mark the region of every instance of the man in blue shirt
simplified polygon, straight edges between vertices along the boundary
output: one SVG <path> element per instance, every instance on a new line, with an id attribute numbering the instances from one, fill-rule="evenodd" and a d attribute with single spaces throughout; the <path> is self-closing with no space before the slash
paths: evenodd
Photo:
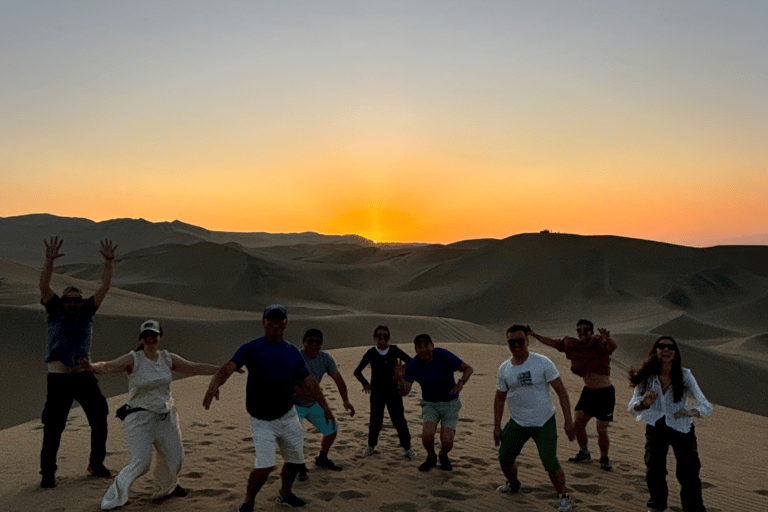
<path id="1" fill-rule="evenodd" d="M 101 284 L 95 295 L 83 300 L 82 290 L 75 286 L 66 287 L 60 298 L 50 286 L 55 260 L 65 255 L 60 251 L 64 240 L 53 236 L 49 241 L 45 241 L 46 251 L 45 260 L 40 278 L 41 302 L 47 311 L 47 397 L 41 420 L 44 426 L 41 456 L 41 488 L 52 488 L 56 486 L 55 473 L 58 468 L 56 461 L 62 435 L 71 406 L 75 400 L 81 405 L 91 428 L 91 449 L 87 471 L 96 477 L 110 477 L 111 473 L 104 465 L 106 450 L 108 403 L 99 388 L 97 379 L 91 372 L 82 370 L 78 364 L 80 359 L 90 359 L 93 317 L 109 290 L 114 272 L 113 268 L 116 246 L 109 240 L 101 241 L 101 253 L 104 259 L 104 265 Z"/>
<path id="2" fill-rule="evenodd" d="M 322 408 L 327 421 L 335 422 L 335 418 L 322 393 L 316 379 L 309 372 L 302 356 L 298 349 L 283 339 L 287 324 L 287 312 L 283 306 L 275 303 L 264 310 L 262 323 L 265 335 L 241 346 L 229 362 L 225 363 L 212 378 L 203 402 L 204 408 L 209 409 L 213 399 L 219 399 L 219 389 L 234 372 L 246 365 L 248 372 L 246 408 L 250 416 L 251 430 L 255 448 L 255 463 L 248 480 L 245 502 L 239 508 L 240 512 L 253 512 L 256 495 L 276 466 L 276 449 L 279 445 L 285 463 L 281 472 L 281 488 L 276 503 L 293 507 L 304 507 L 307 503 L 291 492 L 292 486 L 299 470 L 304 464 L 303 446 L 304 432 L 294 404 L 295 384 L 301 383 Z"/>
<path id="3" fill-rule="evenodd" d="M 422 442 L 427 452 L 427 460 L 419 467 L 419 471 L 427 471 L 437 465 L 438 457 L 435 453 L 434 441 L 438 422 L 441 423 L 441 447 L 439 455 L 440 469 L 451 472 L 452 466 L 448 454 L 452 449 L 461 406 L 459 394 L 473 372 L 472 368 L 451 352 L 441 348 L 435 348 L 431 338 L 428 334 L 417 335 L 414 341 L 416 357 L 405 366 L 401 363 L 396 365 L 395 374 L 398 380 L 401 396 L 409 394 L 413 381 L 419 382 L 422 390 L 423 427 L 422 434 Z M 456 383 L 453 375 L 458 371 L 464 372 L 462 376 Z"/>

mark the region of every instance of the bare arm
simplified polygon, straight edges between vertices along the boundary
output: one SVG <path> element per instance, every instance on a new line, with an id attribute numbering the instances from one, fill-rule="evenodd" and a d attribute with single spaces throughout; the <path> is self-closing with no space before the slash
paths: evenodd
<path id="1" fill-rule="evenodd" d="M 94 299 L 96 307 L 99 307 L 103 301 L 111 285 L 111 283 L 114 273 L 114 264 L 116 245 L 113 245 L 112 241 L 106 239 L 101 241 L 101 247 L 100 252 L 104 258 L 104 264 L 102 276 L 101 285 L 94 295 Z"/>
<path id="2" fill-rule="evenodd" d="M 220 367 L 212 364 L 194 362 L 187 360 L 182 357 L 172 353 L 170 353 L 172 364 L 171 370 L 184 375 L 213 375 Z"/>
<path id="3" fill-rule="evenodd" d="M 326 421 L 335 421 L 333 414 L 317 381 L 314 376 L 310 375 L 304 379 L 303 385 L 309 392 L 310 396 L 312 396 L 324 410 Z"/>
<path id="4" fill-rule="evenodd" d="M 503 417 L 504 405 L 506 400 L 507 392 L 497 390 L 494 399 L 494 442 L 497 447 L 500 445 L 501 423 Z"/>
<path id="5" fill-rule="evenodd" d="M 229 361 L 218 369 L 212 378 L 205 396 L 204 398 L 203 405 L 206 410 L 209 409 L 214 397 L 217 401 L 219 398 L 219 389 L 237 369 L 237 365 L 233 361 Z"/>
<path id="6" fill-rule="evenodd" d="M 126 373 L 133 373 L 134 361 L 132 354 L 128 353 L 121 356 L 113 360 L 100 362 L 92 363 L 86 359 L 81 359 L 78 364 L 78 367 L 95 374 Z"/>
<path id="7" fill-rule="evenodd" d="M 528 335 L 533 337 L 542 343 L 549 346 L 554 348 L 558 348 L 562 344 L 562 340 L 557 340 L 537 334 L 528 325 L 527 327 Z"/>
<path id="8" fill-rule="evenodd" d="M 54 292 L 50 286 L 53 270 L 54 261 L 59 258 L 65 256 L 60 250 L 64 240 L 57 237 L 51 237 L 49 241 L 44 241 L 45 247 L 45 258 L 40 278 L 39 286 L 41 293 L 41 301 L 44 305 L 54 296 Z"/>
<path id="9" fill-rule="evenodd" d="M 346 410 L 350 411 L 350 416 L 354 416 L 355 410 L 351 403 L 349 401 L 347 388 L 344 380 L 342 376 L 339 372 L 329 374 L 336 384 L 343 401 L 343 404 Z"/>
<path id="10" fill-rule="evenodd" d="M 559 377 L 549 382 L 550 386 L 553 388 L 557 395 L 560 403 L 564 418 L 565 424 L 565 429 L 568 439 L 572 442 L 575 438 L 575 428 L 572 420 L 569 397 L 565 387 L 560 376 Z"/>
<path id="11" fill-rule="evenodd" d="M 450 394 L 455 394 L 461 391 L 471 375 L 473 374 L 473 368 L 462 361 L 461 367 L 458 370 L 464 372 L 462 376 L 459 380 L 456 385 L 450 392 Z"/>

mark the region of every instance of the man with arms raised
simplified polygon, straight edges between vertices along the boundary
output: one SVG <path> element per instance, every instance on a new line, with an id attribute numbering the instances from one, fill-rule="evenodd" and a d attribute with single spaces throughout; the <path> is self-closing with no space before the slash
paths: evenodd
<path id="1" fill-rule="evenodd" d="M 574 439 L 574 427 L 571 416 L 569 398 L 556 366 L 546 356 L 528 351 L 527 326 L 513 325 L 506 330 L 507 343 L 512 356 L 499 367 L 494 405 L 494 440 L 499 449 L 499 462 L 508 482 L 496 490 L 502 493 L 517 493 L 521 488 L 516 460 L 524 445 L 531 437 L 535 442 L 542 462 L 554 486 L 558 501 L 558 512 L 569 512 L 572 508 L 570 497 L 565 491 L 565 476 L 557 457 L 557 433 L 555 417 L 555 408 L 550 391 L 550 387 L 557 393 L 565 422 L 565 430 L 569 441 Z M 510 413 L 510 419 L 502 431 L 501 425 L 506 400 Z"/>
<path id="2" fill-rule="evenodd" d="M 287 313 L 283 306 L 275 303 L 264 310 L 262 323 L 265 335 L 241 346 L 230 361 L 224 364 L 213 377 L 204 398 L 203 405 L 208 410 L 214 398 L 219 399 L 219 389 L 235 371 L 245 365 L 249 371 L 246 394 L 246 408 L 250 416 L 251 431 L 255 447 L 255 463 L 248 480 L 245 502 L 239 508 L 240 512 L 253 512 L 256 495 L 276 467 L 276 449 L 279 445 L 285 463 L 281 472 L 281 487 L 276 503 L 287 506 L 302 507 L 308 503 L 292 493 L 291 489 L 300 467 L 304 464 L 303 446 L 304 432 L 294 404 L 295 385 L 302 382 L 323 409 L 326 420 L 336 422 L 332 412 L 325 400 L 315 379 L 310 374 L 298 349 L 283 339 L 287 324 Z"/>
<path id="3" fill-rule="evenodd" d="M 600 465 L 603 470 L 610 472 L 613 468 L 608 455 L 610 442 L 608 434 L 608 427 L 613 418 L 615 403 L 615 389 L 610 380 L 611 356 L 618 344 L 610 337 L 610 331 L 600 328 L 599 335 L 595 336 L 593 323 L 585 319 L 577 321 L 577 331 L 578 339 L 570 337 L 557 340 L 536 334 L 529 328 L 528 333 L 539 341 L 564 353 L 571 362 L 571 371 L 584 380 L 584 387 L 575 409 L 575 419 L 576 437 L 581 450 L 569 462 L 586 462 L 591 460 L 586 430 L 586 426 L 591 418 L 595 417 L 598 436 L 598 445 L 601 453 Z"/>
<path id="4" fill-rule="evenodd" d="M 347 388 L 344 380 L 337 368 L 334 358 L 328 353 L 320 349 L 323 343 L 323 334 L 321 330 L 313 328 L 307 330 L 303 336 L 301 353 L 305 363 L 311 375 L 320 383 L 324 375 L 328 374 L 334 381 L 342 398 L 344 408 L 350 411 L 350 416 L 354 416 L 355 410 L 348 398 Z M 328 458 L 328 453 L 337 436 L 338 426 L 336 422 L 326 419 L 324 410 L 305 386 L 297 386 L 295 399 L 297 411 L 301 420 L 306 419 L 323 434 L 319 456 L 315 460 L 315 466 L 334 471 L 341 471 L 342 467 L 337 465 Z M 301 482 L 307 479 L 307 468 L 304 464 L 299 471 L 298 478 Z"/>
<path id="5" fill-rule="evenodd" d="M 56 486 L 55 473 L 58 468 L 56 460 L 61 438 L 72 403 L 76 400 L 82 407 L 91 428 L 91 449 L 87 471 L 96 477 L 111 477 L 110 471 L 104 466 L 106 451 L 108 405 L 99 388 L 97 379 L 91 372 L 82 370 L 78 365 L 80 358 L 90 360 L 93 317 L 109 290 L 114 272 L 113 265 L 116 247 L 109 239 L 101 241 L 101 253 L 104 259 L 104 264 L 101 285 L 93 296 L 83 300 L 82 291 L 73 285 L 65 288 L 61 297 L 55 294 L 50 285 L 55 260 L 65 255 L 60 252 L 63 242 L 57 236 L 45 242 L 46 250 L 45 260 L 40 279 L 41 302 L 45 307 L 47 314 L 47 355 L 45 360 L 48 366 L 46 403 L 42 414 L 43 432 L 43 444 L 41 452 L 41 487 L 52 488 Z"/>

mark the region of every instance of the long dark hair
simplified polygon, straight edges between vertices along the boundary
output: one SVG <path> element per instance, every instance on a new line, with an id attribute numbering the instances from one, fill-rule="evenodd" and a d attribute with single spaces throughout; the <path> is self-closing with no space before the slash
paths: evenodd
<path id="1" fill-rule="evenodd" d="M 666 340 L 675 346 L 674 355 L 671 372 L 673 395 L 674 402 L 679 402 L 682 398 L 685 392 L 685 387 L 683 377 L 680 349 L 676 341 L 670 336 L 660 336 L 654 343 L 650 349 L 646 358 L 638 367 L 634 367 L 629 370 L 630 387 L 635 387 L 641 384 L 643 385 L 642 392 L 647 391 L 647 385 L 648 381 L 652 376 L 661 374 L 661 362 L 657 356 L 657 348 L 659 343 Z"/>

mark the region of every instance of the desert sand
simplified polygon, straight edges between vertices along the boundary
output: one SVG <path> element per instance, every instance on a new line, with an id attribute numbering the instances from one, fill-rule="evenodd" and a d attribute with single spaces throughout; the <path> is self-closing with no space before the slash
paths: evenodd
<path id="1" fill-rule="evenodd" d="M 611 428 L 613 473 L 602 472 L 596 463 L 577 465 L 565 462 L 578 448 L 561 433 L 559 454 L 576 510 L 644 512 L 646 497 L 643 458 L 644 427 L 625 410 L 631 392 L 626 379 L 628 366 L 637 363 L 657 336 L 671 333 L 681 345 L 684 365 L 692 369 L 705 394 L 716 406 L 713 415 L 697 422 L 705 503 L 710 511 L 768 511 L 768 485 L 764 466 L 768 456 L 768 409 L 765 387 L 768 369 L 768 247 L 722 247 L 699 249 L 614 237 L 583 237 L 548 233 L 520 235 L 503 240 L 477 240 L 448 245 L 376 245 L 359 237 L 330 237 L 314 234 L 215 233 L 179 223 L 156 224 L 124 218 L 100 223 L 42 215 L 0 219 L 0 364 L 4 365 L 0 409 L 0 511 L 96 511 L 109 482 L 85 476 L 90 433 L 81 409 L 73 408 L 59 454 L 58 486 L 50 491 L 39 487 L 40 414 L 45 400 L 45 317 L 37 286 L 44 239 L 55 234 L 65 238 L 64 256 L 52 282 L 55 291 L 77 283 L 90 293 L 97 288 L 100 272 L 98 240 L 109 236 L 119 245 L 114 284 L 96 318 L 92 359 L 111 359 L 134 348 L 140 321 L 155 317 L 165 324 L 164 348 L 191 359 L 219 364 L 225 362 L 241 344 L 261 334 L 261 309 L 269 303 L 282 302 L 289 310 L 288 341 L 298 342 L 305 328 L 318 326 L 326 333 L 326 347 L 336 358 L 358 412 L 353 418 L 344 412 L 332 380 L 322 382 L 340 420 L 340 432 L 330 456 L 345 469 L 339 473 L 311 469 L 321 437 L 309 427 L 305 450 L 310 466 L 310 480 L 294 485 L 296 494 L 310 501 L 310 510 L 453 511 L 554 510 L 554 493 L 531 442 L 520 455 L 522 492 L 508 497 L 494 492 L 503 481 L 492 439 L 492 406 L 497 367 L 508 355 L 503 333 L 510 323 L 529 323 L 540 333 L 555 337 L 573 333 L 576 320 L 585 317 L 610 330 L 619 345 L 612 367 L 617 396 L 616 420 Z M 413 355 L 412 337 L 424 331 L 475 367 L 475 373 L 462 395 L 462 420 L 457 432 L 453 472 L 417 472 L 425 453 L 417 441 L 421 428 L 418 385 L 406 400 L 406 414 L 419 458 L 412 462 L 403 457 L 388 418 L 375 456 L 361 458 L 367 437 L 368 403 L 352 373 L 379 323 L 391 327 L 394 342 Z M 235 510 L 242 500 L 253 451 L 244 404 L 245 375 L 234 375 L 222 390 L 222 399 L 205 412 L 201 404 L 209 377 L 186 378 L 172 384 L 187 454 L 181 480 L 190 496 L 153 502 L 150 476 L 137 480 L 125 510 Z M 129 461 L 120 421 L 111 416 L 107 466 L 116 472 Z M 574 405 L 582 386 L 561 354 L 532 340 L 531 349 L 549 356 L 559 368 Z M 128 381 L 120 374 L 99 379 L 113 411 L 123 403 Z M 257 510 L 272 510 L 278 486 L 276 473 L 257 498 Z M 680 511 L 672 459 L 670 455 L 670 506 Z M 595 430 L 589 425 L 590 443 L 596 450 Z"/>

